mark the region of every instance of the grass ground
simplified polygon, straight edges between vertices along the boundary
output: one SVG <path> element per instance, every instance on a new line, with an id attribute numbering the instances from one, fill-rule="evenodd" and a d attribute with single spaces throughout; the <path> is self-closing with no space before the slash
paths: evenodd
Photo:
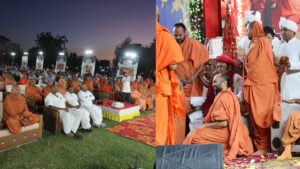
<path id="1" fill-rule="evenodd" d="M 139 168 L 148 169 L 152 169 L 155 161 L 155 148 L 137 141 L 123 137 L 108 131 L 103 128 L 94 128 L 92 133 L 88 134 L 83 134 L 83 140 L 79 141 L 66 137 L 62 134 L 55 135 L 45 130 L 43 132 L 43 138 L 37 141 L 17 148 L 2 152 L 0 152 L 0 168 L 3 169 L 128 169 L 128 164 L 132 167 L 134 166 L 135 162 L 136 153 L 139 153 Z M 111 127 L 120 123 L 105 119 L 106 127 Z M 150 114 L 154 112 L 145 112 L 141 116 Z"/>

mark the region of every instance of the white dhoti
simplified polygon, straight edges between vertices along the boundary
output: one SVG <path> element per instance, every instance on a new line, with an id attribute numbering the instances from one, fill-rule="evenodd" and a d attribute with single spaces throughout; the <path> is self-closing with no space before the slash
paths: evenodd
<path id="1" fill-rule="evenodd" d="M 85 108 L 81 107 L 78 109 L 76 109 L 80 112 L 81 118 L 81 125 L 83 129 L 89 129 L 91 128 L 90 121 L 90 114 Z"/>
<path id="2" fill-rule="evenodd" d="M 86 109 L 89 113 L 89 114 L 93 121 L 93 125 L 94 124 L 99 127 L 103 120 L 102 115 L 102 111 L 101 107 L 96 105 L 92 105 L 86 106 L 87 105 L 82 105 L 82 107 Z"/>
<path id="3" fill-rule="evenodd" d="M 74 109 L 69 109 L 69 111 L 68 112 L 60 110 L 60 117 L 62 120 L 64 133 L 68 134 L 72 131 L 74 133 L 76 133 L 82 119 L 82 117 L 79 110 Z"/>
<path id="4" fill-rule="evenodd" d="M 202 110 L 194 112 L 189 115 L 190 122 L 189 125 L 190 131 L 194 130 L 195 129 L 203 124 L 203 117 Z"/>

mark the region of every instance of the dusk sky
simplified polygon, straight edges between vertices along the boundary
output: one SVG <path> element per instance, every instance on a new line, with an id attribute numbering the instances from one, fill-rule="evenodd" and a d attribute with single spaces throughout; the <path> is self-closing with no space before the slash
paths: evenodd
<path id="1" fill-rule="evenodd" d="M 131 37 L 133 42 L 147 45 L 151 43 L 155 35 L 155 0 L 1 0 L 0 21 L 0 35 L 4 35 L 12 41 L 20 44 L 22 48 L 26 51 L 35 45 L 36 34 L 43 32 L 52 32 L 52 36 L 61 35 L 65 35 L 69 41 L 67 45 L 68 51 L 76 52 L 78 55 L 82 55 L 85 49 L 89 48 L 94 50 L 96 56 L 111 59 L 114 55 L 114 49 L 116 45 L 121 43 L 127 36 Z"/>

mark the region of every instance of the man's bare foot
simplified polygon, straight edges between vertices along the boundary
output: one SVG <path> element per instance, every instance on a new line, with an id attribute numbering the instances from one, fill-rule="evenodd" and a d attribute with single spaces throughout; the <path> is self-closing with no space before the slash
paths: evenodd
<path id="1" fill-rule="evenodd" d="M 64 135 L 67 137 L 72 138 L 74 135 L 75 134 L 69 133 Z"/>
<path id="2" fill-rule="evenodd" d="M 277 160 L 281 160 L 292 159 L 291 149 L 291 145 L 287 145 L 289 146 L 286 146 L 284 151 L 281 155 L 281 156 L 278 157 Z"/>
<path id="3" fill-rule="evenodd" d="M 251 155 L 254 156 L 260 156 L 267 153 L 267 151 L 265 150 L 257 150 L 256 152 Z"/>

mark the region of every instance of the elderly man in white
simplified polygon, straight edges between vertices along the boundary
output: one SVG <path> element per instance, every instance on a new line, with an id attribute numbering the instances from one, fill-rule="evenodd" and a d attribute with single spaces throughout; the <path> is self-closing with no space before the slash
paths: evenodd
<path id="1" fill-rule="evenodd" d="M 93 100 L 95 100 L 95 98 L 93 94 L 89 91 L 88 92 L 87 87 L 84 83 L 81 87 L 81 89 L 78 93 L 78 96 L 81 104 L 83 108 L 84 108 L 89 112 L 91 117 L 93 121 L 92 125 L 96 127 L 105 127 L 105 124 L 101 122 L 103 121 L 102 115 L 102 111 L 101 107 L 93 104 Z"/>
<path id="2" fill-rule="evenodd" d="M 64 98 L 65 98 L 67 102 L 66 103 L 68 107 L 73 108 L 79 111 L 80 112 L 80 116 L 82 116 L 81 121 L 81 125 L 83 129 L 81 130 L 80 131 L 84 133 L 89 133 L 93 130 L 91 130 L 90 119 L 90 114 L 86 109 L 82 107 L 79 101 L 79 99 L 77 95 L 74 91 L 75 91 L 74 87 L 70 86 L 72 87 L 69 87 L 67 92 L 65 93 Z"/>
<path id="3" fill-rule="evenodd" d="M 45 106 L 49 107 L 52 110 L 61 112 L 60 113 L 60 118 L 62 119 L 63 127 L 64 132 L 67 137 L 71 137 L 79 140 L 82 139 L 82 136 L 76 133 L 78 128 L 79 127 L 82 116 L 80 116 L 80 112 L 75 109 L 70 108 L 70 110 L 66 105 L 66 99 L 58 92 L 57 91 L 57 86 L 55 85 L 54 84 L 51 88 L 51 92 L 49 93 L 45 99 Z"/>

